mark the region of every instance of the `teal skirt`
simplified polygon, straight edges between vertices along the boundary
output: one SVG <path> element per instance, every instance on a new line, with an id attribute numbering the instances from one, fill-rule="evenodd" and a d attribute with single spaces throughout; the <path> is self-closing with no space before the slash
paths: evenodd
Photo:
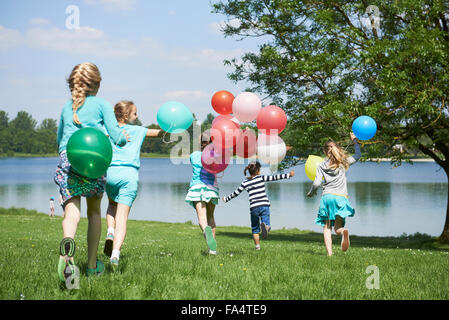
<path id="1" fill-rule="evenodd" d="M 204 184 L 196 184 L 198 185 L 193 185 L 189 190 L 186 196 L 185 201 L 190 204 L 194 209 L 195 207 L 195 202 L 209 202 L 215 205 L 217 205 L 218 204 L 219 196 L 218 190 L 215 189 Z"/>
<path id="2" fill-rule="evenodd" d="M 321 198 L 320 202 L 320 206 L 318 211 L 318 215 L 315 221 L 316 224 L 323 226 L 325 226 L 326 221 L 330 220 L 333 227 L 337 216 L 341 217 L 343 223 L 343 227 L 345 224 L 345 218 L 354 216 L 355 212 L 355 209 L 351 207 L 350 203 L 346 197 L 332 194 L 324 194 Z"/>

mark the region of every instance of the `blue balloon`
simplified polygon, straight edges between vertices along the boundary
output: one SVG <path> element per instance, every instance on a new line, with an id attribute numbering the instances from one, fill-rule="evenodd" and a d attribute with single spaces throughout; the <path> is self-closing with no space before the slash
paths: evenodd
<path id="1" fill-rule="evenodd" d="M 157 121 L 161 129 L 169 133 L 180 133 L 188 129 L 192 124 L 193 120 L 193 116 L 191 112 L 188 107 L 183 104 L 179 102 L 174 101 L 170 101 L 163 104 L 159 109 L 157 113 Z"/>
<path id="2" fill-rule="evenodd" d="M 361 116 L 357 118 L 353 122 L 352 126 L 352 130 L 356 137 L 360 140 L 368 140 L 372 138 L 376 133 L 377 129 L 377 127 L 376 123 L 374 119 L 368 116 Z"/>

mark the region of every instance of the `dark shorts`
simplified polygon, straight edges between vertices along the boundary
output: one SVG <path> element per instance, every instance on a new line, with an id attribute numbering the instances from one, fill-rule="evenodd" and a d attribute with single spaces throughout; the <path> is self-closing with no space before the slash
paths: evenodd
<path id="1" fill-rule="evenodd" d="M 106 181 L 105 175 L 97 179 L 91 179 L 82 176 L 73 171 L 67 157 L 66 151 L 62 151 L 59 156 L 59 162 L 54 177 L 54 181 L 59 187 L 62 198 L 62 203 L 60 204 L 64 207 L 66 202 L 70 199 L 77 196 L 92 197 L 96 197 L 101 198 L 104 192 Z"/>

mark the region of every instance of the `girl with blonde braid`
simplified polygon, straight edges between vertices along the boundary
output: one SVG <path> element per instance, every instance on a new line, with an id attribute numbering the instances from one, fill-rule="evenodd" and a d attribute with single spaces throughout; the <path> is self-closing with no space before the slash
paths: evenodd
<path id="1" fill-rule="evenodd" d="M 103 263 L 97 260 L 97 253 L 101 231 L 101 210 L 100 206 L 106 182 L 105 175 L 95 180 L 80 175 L 73 171 L 67 157 L 66 148 L 68 142 L 73 133 L 84 127 L 92 127 L 102 130 L 104 126 L 113 142 L 124 146 L 129 139 L 126 132 L 119 127 L 111 105 L 106 100 L 96 97 L 101 81 L 101 76 L 97 66 L 91 63 L 83 63 L 74 67 L 67 81 L 71 92 L 72 98 L 63 107 L 60 118 L 57 139 L 59 151 L 59 161 L 54 178 L 55 182 L 59 187 L 62 200 L 62 205 L 64 212 L 64 219 L 62 223 L 63 233 L 63 239 L 60 244 L 60 254 L 58 266 L 58 275 L 61 281 L 65 281 L 69 276 L 73 276 L 77 269 L 74 263 L 75 243 L 74 239 L 80 218 L 81 202 L 81 197 L 86 197 L 87 206 L 88 228 L 87 236 L 88 246 L 88 252 L 87 275 L 101 275 L 105 269 Z"/>
<path id="2" fill-rule="evenodd" d="M 344 252 L 348 250 L 350 244 L 349 237 L 349 232 L 347 228 L 344 228 L 345 224 L 345 218 L 354 216 L 355 211 L 351 206 L 348 199 L 346 173 L 350 166 L 359 160 L 361 156 L 360 148 L 355 136 L 351 131 L 350 136 L 354 144 L 355 152 L 354 156 L 349 156 L 344 152 L 339 145 L 332 141 L 327 142 L 324 146 L 324 152 L 327 159 L 317 166 L 315 179 L 307 197 L 313 197 L 321 185 L 323 189 L 317 218 L 315 223 L 322 226 L 325 245 L 328 256 L 332 256 L 332 240 L 331 235 L 333 226 L 337 235 L 342 235 L 341 248 Z"/>

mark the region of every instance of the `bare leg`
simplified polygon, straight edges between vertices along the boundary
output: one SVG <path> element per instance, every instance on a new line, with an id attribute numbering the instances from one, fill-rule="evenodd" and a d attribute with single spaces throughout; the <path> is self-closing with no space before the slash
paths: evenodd
<path id="1" fill-rule="evenodd" d="M 207 211 L 206 204 L 203 202 L 195 202 L 195 208 L 197 213 L 199 226 L 200 226 L 201 229 L 204 233 L 204 231 L 208 224 L 207 223 Z"/>
<path id="2" fill-rule="evenodd" d="M 260 237 L 258 233 L 254 233 L 256 234 L 253 233 L 253 236 L 254 244 L 257 245 L 255 246 L 260 245 Z"/>
<path id="3" fill-rule="evenodd" d="M 115 228 L 116 221 L 115 221 L 117 209 L 117 203 L 113 201 L 113 200 L 109 198 L 109 202 L 106 216 L 107 226 L 109 228 Z"/>
<path id="4" fill-rule="evenodd" d="M 63 231 L 63 238 L 70 238 L 74 239 L 79 221 L 80 221 L 80 197 L 74 197 L 67 201 L 64 210 L 64 219 L 62 223 Z"/>
<path id="5" fill-rule="evenodd" d="M 332 231 L 331 222 L 332 221 L 328 220 L 324 223 L 326 223 L 323 229 L 323 233 L 325 245 L 327 253 L 327 256 L 332 256 Z"/>
<path id="6" fill-rule="evenodd" d="M 337 235 L 341 235 L 342 237 L 341 248 L 344 252 L 348 250 L 350 244 L 349 237 L 349 232 L 347 228 L 343 228 L 342 226 L 343 224 L 343 220 L 338 216 L 337 215 L 335 222 L 334 229 Z"/>
<path id="7" fill-rule="evenodd" d="M 214 218 L 214 215 L 215 205 L 209 202 L 210 203 L 206 203 L 207 225 L 208 224 L 212 229 L 212 230 L 214 238 L 215 238 L 216 232 L 216 226 Z"/>
<path id="8" fill-rule="evenodd" d="M 68 200 L 64 208 L 64 219 L 62 223 L 63 233 L 63 238 L 70 238 L 74 240 L 80 218 L 80 196 L 74 197 Z M 71 259 L 73 262 L 73 257 Z"/>
<path id="9" fill-rule="evenodd" d="M 91 198 L 86 198 L 87 202 L 88 229 L 87 239 L 88 243 L 88 269 L 96 269 L 97 254 L 101 232 L 101 198 L 93 197 L 89 197 Z"/>
<path id="10" fill-rule="evenodd" d="M 117 206 L 115 220 L 115 225 L 116 225 L 113 245 L 113 249 L 116 250 L 120 250 L 126 236 L 127 227 L 127 223 L 128 217 L 131 207 L 128 206 L 120 203 L 118 203 Z"/>

